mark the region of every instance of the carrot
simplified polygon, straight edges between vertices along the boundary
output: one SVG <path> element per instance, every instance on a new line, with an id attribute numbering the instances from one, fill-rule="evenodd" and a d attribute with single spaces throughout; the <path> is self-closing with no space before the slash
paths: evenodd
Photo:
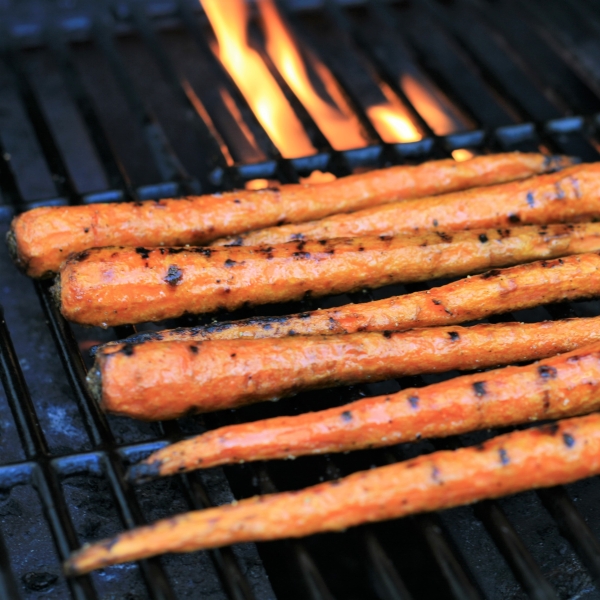
<path id="1" fill-rule="evenodd" d="M 443 437 L 491 427 L 500 427 L 544 419 L 556 419 L 600 410 L 600 344 L 594 347 L 583 348 L 526 366 L 511 367 L 459 377 L 418 389 L 405 389 L 395 394 L 362 399 L 341 407 L 289 417 L 279 417 L 223 427 L 161 449 L 130 469 L 129 479 L 135 481 L 196 469 L 250 461 L 291 458 L 303 455 L 345 451 L 390 445 L 431 437 Z"/>
<path id="2" fill-rule="evenodd" d="M 370 235 L 391 235 L 439 230 L 446 231 L 474 228 L 505 227 L 520 224 L 536 224 L 581 221 L 600 217 L 600 163 L 574 166 L 558 173 L 537 176 L 526 180 L 467 190 L 434 197 L 416 199 L 366 209 L 350 214 L 340 214 L 316 221 L 273 227 L 215 241 L 212 245 L 240 245 L 279 244 L 294 240 L 301 240 Z"/>
<path id="3" fill-rule="evenodd" d="M 136 334 L 121 341 L 109 342 L 102 347 L 112 346 L 124 342 L 134 345 L 151 340 L 194 342 L 215 339 L 254 339 L 295 335 L 328 335 L 387 330 L 400 331 L 412 328 L 448 325 L 485 318 L 489 316 L 551 303 L 590 298 L 600 295 L 600 256 L 595 252 L 551 260 L 545 260 L 503 269 L 498 269 L 432 289 L 360 304 L 355 304 L 285 316 L 254 317 L 236 321 L 218 322 L 202 326 Z"/>
<path id="4" fill-rule="evenodd" d="M 205 313 L 221 309 L 232 310 L 244 305 L 290 301 L 310 295 L 319 296 L 400 282 L 420 281 L 443 276 L 459 276 L 496 267 L 512 265 L 537 259 L 600 250 L 600 224 L 581 224 L 515 228 L 511 230 L 482 230 L 414 236 L 372 237 L 287 243 L 277 246 L 156 249 L 130 249 L 108 248 L 85 251 L 68 260 L 61 272 L 55 294 L 65 317 L 80 324 L 108 326 L 176 317 L 186 313 Z"/>
<path id="5" fill-rule="evenodd" d="M 356 473 L 336 481 L 323 483 L 302 490 L 254 497 L 228 505 L 183 514 L 148 525 L 84 547 L 72 555 L 65 563 L 65 571 L 70 576 L 82 574 L 98 568 L 168 552 L 187 552 L 249 541 L 260 541 L 303 536 L 326 531 L 339 531 L 359 524 L 401 517 L 420 512 L 438 510 L 532 489 L 568 483 L 600 473 L 600 415 L 592 414 L 493 438 L 482 445 L 450 451 L 439 451 L 406 461 Z"/>
<path id="6" fill-rule="evenodd" d="M 459 164 L 452 160 L 431 161 L 418 166 L 397 166 L 346 177 L 316 186 L 307 184 L 287 184 L 279 188 L 256 191 L 244 190 L 217 194 L 131 203 L 99 204 L 71 207 L 45 207 L 32 210 L 15 218 L 8 239 L 12 254 L 20 268 L 33 277 L 44 277 L 56 272 L 70 253 L 82 251 L 91 247 L 122 246 L 176 246 L 204 244 L 220 237 L 278 224 L 302 222 L 340 212 L 355 210 L 384 203 L 517 179 L 561 168 L 573 164 L 573 159 L 563 156 L 546 157 L 540 154 L 508 153 L 478 157 Z"/>
<path id="7" fill-rule="evenodd" d="M 189 412 L 208 412 L 291 395 L 301 390 L 426 373 L 481 368 L 543 358 L 600 340 L 600 317 L 528 324 L 518 323 L 486 324 L 466 328 L 457 326 L 411 330 L 406 332 L 360 333 L 336 336 L 300 336 L 251 340 L 216 340 L 197 343 L 151 341 L 135 346 L 124 344 L 106 348 L 97 354 L 95 364 L 88 375 L 88 384 L 94 395 L 106 411 L 146 420 L 171 419 Z"/>

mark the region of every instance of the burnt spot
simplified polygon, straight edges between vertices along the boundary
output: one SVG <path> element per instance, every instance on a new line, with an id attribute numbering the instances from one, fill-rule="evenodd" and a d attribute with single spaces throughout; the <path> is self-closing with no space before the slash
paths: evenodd
<path id="1" fill-rule="evenodd" d="M 508 221 L 512 224 L 517 224 L 521 222 L 521 219 L 519 215 L 515 213 L 512 213 L 508 215 Z"/>
<path id="2" fill-rule="evenodd" d="M 549 435 L 554 436 L 558 432 L 559 428 L 558 424 L 554 423 L 549 423 L 551 424 L 544 425 L 539 428 L 540 431 Z"/>
<path id="3" fill-rule="evenodd" d="M 165 252 L 165 248 L 161 247 L 159 249 L 160 254 L 164 256 Z"/>
<path id="4" fill-rule="evenodd" d="M 90 253 L 87 249 L 83 251 L 78 253 L 74 256 L 74 260 L 77 262 L 82 262 L 86 260 L 89 257 Z"/>
<path id="5" fill-rule="evenodd" d="M 389 235 L 380 235 L 379 238 L 382 241 L 389 241 L 393 239 L 393 236 Z"/>
<path id="6" fill-rule="evenodd" d="M 276 226 L 281 226 L 285 224 L 286 222 L 286 220 L 284 219 L 280 219 L 276 222 Z M 293 235 L 292 237 L 293 239 L 295 237 Z M 295 238 L 295 239 L 299 239 L 297 238 Z"/>
<path id="7" fill-rule="evenodd" d="M 238 264 L 237 262 L 229 258 L 224 261 L 224 266 L 228 268 L 234 267 L 234 266 Z"/>
<path id="8" fill-rule="evenodd" d="M 261 253 L 265 253 L 267 254 L 273 251 L 273 247 L 271 246 L 260 246 L 257 250 Z"/>
<path id="9" fill-rule="evenodd" d="M 441 232 L 437 231 L 435 233 L 439 236 L 441 240 L 447 243 L 451 243 L 453 238 L 452 237 L 452 236 L 445 232 Z"/>
<path id="10" fill-rule="evenodd" d="M 384 337 L 388 339 L 392 337 L 392 331 L 388 330 L 384 330 L 386 331 L 383 331 L 383 337 Z"/>
<path id="11" fill-rule="evenodd" d="M 505 466 L 509 464 L 510 462 L 507 451 L 503 448 L 499 448 L 499 456 L 501 464 Z"/>
<path id="12" fill-rule="evenodd" d="M 198 354 L 199 348 L 198 350 L 198 346 L 191 344 L 189 347 L 190 352 L 193 354 Z"/>
<path id="13" fill-rule="evenodd" d="M 198 247 L 193 249 L 194 252 L 202 255 L 206 257 L 206 258 L 210 258 L 213 252 L 213 250 L 209 248 L 205 247 Z"/>
<path id="14" fill-rule="evenodd" d="M 329 240 L 327 239 L 322 239 L 318 240 L 318 242 L 320 245 L 325 246 L 328 244 Z"/>
<path id="15" fill-rule="evenodd" d="M 272 252 L 268 252 L 265 256 L 267 260 L 271 260 L 275 257 L 274 256 Z"/>
<path id="16" fill-rule="evenodd" d="M 89 227 L 85 227 L 83 230 L 85 234 L 86 233 L 87 234 L 88 233 L 90 229 Z"/>
<path id="17" fill-rule="evenodd" d="M 334 255 L 335 254 L 335 250 L 336 249 L 332 248 L 331 249 L 326 252 L 326 253 L 330 255 Z"/>
<path id="18" fill-rule="evenodd" d="M 573 436 L 568 433 L 563 433 L 563 441 L 565 445 L 569 448 L 573 447 L 575 443 L 575 438 L 574 440 Z"/>
<path id="19" fill-rule="evenodd" d="M 230 357 L 232 358 L 236 358 L 237 354 L 235 353 L 231 353 Z"/>
<path id="20" fill-rule="evenodd" d="M 182 280 L 183 275 L 183 271 L 176 265 L 170 265 L 168 269 L 167 274 L 164 279 L 165 282 L 171 286 L 174 287 L 180 284 Z"/>
<path id="21" fill-rule="evenodd" d="M 526 200 L 528 205 L 533 208 L 535 204 L 534 196 L 532 192 L 530 190 L 528 193 L 527 191 Z"/>
<path id="22" fill-rule="evenodd" d="M 363 246 L 359 246 L 358 251 L 361 252 L 365 251 L 365 248 Z"/>
<path id="23" fill-rule="evenodd" d="M 437 219 L 433 219 L 432 223 L 434 227 L 438 227 L 438 221 Z"/>
<path id="24" fill-rule="evenodd" d="M 301 251 L 302 252 L 294 252 L 292 255 L 294 259 L 299 260 L 310 259 L 311 255 L 309 252 L 305 252 Z"/>
<path id="25" fill-rule="evenodd" d="M 543 404 L 543 409 L 546 413 L 549 410 L 550 406 L 550 394 L 548 390 L 544 390 L 542 402 Z"/>
<path id="26" fill-rule="evenodd" d="M 483 233 L 479 235 L 479 241 L 482 243 L 487 243 L 489 240 L 487 235 Z"/>
<path id="27" fill-rule="evenodd" d="M 304 248 L 306 244 L 306 242 L 305 240 L 301 240 L 296 246 L 298 251 L 303 251 Z"/>
<path id="28" fill-rule="evenodd" d="M 454 331 L 449 331 L 448 334 L 451 341 L 458 341 L 460 340 L 460 336 L 458 332 Z"/>
<path id="29" fill-rule="evenodd" d="M 437 306 L 439 306 L 443 303 L 441 301 L 436 299 L 432 299 L 433 304 Z"/>
<path id="30" fill-rule="evenodd" d="M 567 362 L 572 363 L 576 363 L 580 361 L 581 357 L 578 355 L 572 355 L 574 356 L 570 356 L 567 360 Z"/>
<path id="31" fill-rule="evenodd" d="M 414 408 L 418 408 L 419 404 L 419 397 L 415 395 L 411 395 L 409 396 L 408 397 L 408 401 L 411 407 Z"/>
<path id="32" fill-rule="evenodd" d="M 500 238 L 502 239 L 510 237 L 511 233 L 510 229 L 498 229 L 496 230 Z"/>
<path id="33" fill-rule="evenodd" d="M 541 378 L 546 380 L 549 379 L 555 379 L 557 376 L 557 369 L 553 367 L 545 365 L 538 366 L 538 373 Z"/>
<path id="34" fill-rule="evenodd" d="M 222 290 L 224 294 L 227 294 L 231 293 L 231 288 L 227 287 Z"/>
<path id="35" fill-rule="evenodd" d="M 241 204 L 241 200 L 239 199 L 235 199 L 234 198 L 233 203 L 240 204 Z"/>
<path id="36" fill-rule="evenodd" d="M 341 415 L 342 420 L 346 422 L 349 422 L 353 420 L 353 417 L 351 411 L 347 410 L 347 411 L 342 412 Z"/>
<path id="37" fill-rule="evenodd" d="M 487 272 L 481 275 L 482 280 L 483 279 L 488 279 L 499 276 L 501 274 L 501 270 L 495 269 Z"/>
<path id="38" fill-rule="evenodd" d="M 485 382 L 481 381 L 482 382 L 476 382 L 472 384 L 474 392 L 477 397 L 482 397 L 486 395 L 487 393 L 486 386 Z"/>
<path id="39" fill-rule="evenodd" d="M 135 247 L 135 252 L 140 255 L 143 260 L 147 260 L 149 257 L 150 250 L 142 247 Z"/>
<path id="40" fill-rule="evenodd" d="M 127 343 L 125 344 L 124 344 L 121 350 L 121 352 L 127 356 L 132 356 L 134 353 L 134 346 L 131 344 Z"/>

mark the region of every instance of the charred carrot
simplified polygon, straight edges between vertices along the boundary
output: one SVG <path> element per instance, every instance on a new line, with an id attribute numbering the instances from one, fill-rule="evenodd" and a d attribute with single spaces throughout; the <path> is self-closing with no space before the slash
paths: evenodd
<path id="1" fill-rule="evenodd" d="M 398 166 L 346 177 L 320 185 L 298 184 L 283 185 L 279 188 L 256 191 L 239 191 L 217 194 L 132 203 L 100 204 L 72 207 L 49 207 L 34 209 L 15 218 L 8 238 L 9 246 L 18 265 L 31 277 L 43 277 L 57 271 L 68 255 L 92 247 L 121 246 L 176 246 L 204 244 L 220 237 L 278 224 L 302 222 L 336 213 L 359 209 L 408 198 L 424 196 L 517 179 L 562 168 L 573 163 L 570 157 L 533 154 L 508 153 L 478 157 L 459 163 L 452 160 L 431 161 L 418 166 Z"/>
<path id="2" fill-rule="evenodd" d="M 336 336 L 300 336 L 251 340 L 216 340 L 197 343 L 151 341 L 135 346 L 124 344 L 106 348 L 96 354 L 96 361 L 88 376 L 89 388 L 106 411 L 146 420 L 171 419 L 186 413 L 219 410 L 265 400 L 274 400 L 307 389 L 458 369 L 474 369 L 543 358 L 574 349 L 600 340 L 600 317 L 528 324 L 520 323 L 485 324 L 466 328 L 459 326 L 411 330 L 406 332 L 360 333 Z"/>
<path id="3" fill-rule="evenodd" d="M 369 235 L 390 235 L 440 230 L 445 231 L 480 228 L 507 227 L 518 225 L 568 222 L 588 220 L 600 217 L 600 163 L 572 167 L 558 173 L 538 176 L 527 180 L 474 189 L 433 197 L 417 199 L 370 208 L 349 214 L 340 214 L 316 221 L 273 227 L 215 241 L 212 245 L 251 245 L 284 243 L 288 241 Z"/>
<path id="4" fill-rule="evenodd" d="M 418 236 L 372 237 L 287 243 L 278 246 L 136 249 L 105 248 L 86 251 L 68 260 L 61 272 L 55 292 L 64 317 L 81 324 L 107 326 L 177 317 L 185 313 L 204 313 L 222 309 L 231 310 L 244 305 L 290 301 L 310 295 L 319 296 L 400 282 L 419 281 L 444 276 L 459 276 L 496 267 L 512 265 L 537 259 L 600 250 L 600 224 L 581 224 L 515 228 L 511 230 L 479 230 Z"/>
<path id="5" fill-rule="evenodd" d="M 600 409 L 600 344 L 594 347 L 583 348 L 527 366 L 511 367 L 460 377 L 418 389 L 405 389 L 395 394 L 362 399 L 347 405 L 326 410 L 223 427 L 161 449 L 130 469 L 130 479 L 138 481 L 190 470 L 234 463 L 295 457 L 303 455 L 345 451 L 390 445 L 431 437 L 444 437 L 490 427 L 500 427 L 544 419 L 555 419 L 584 414 Z"/>
<path id="6" fill-rule="evenodd" d="M 363 523 L 397 518 L 420 512 L 438 510 L 536 488 L 565 484 L 600 473 L 600 415 L 592 414 L 493 438 L 480 446 L 436 452 L 406 461 L 357 473 L 336 481 L 323 483 L 300 491 L 258 496 L 229 505 L 183 514 L 139 528 L 82 548 L 64 563 L 67 575 L 79 575 L 105 566 L 148 557 L 167 552 L 187 552 L 249 541 L 257 541 L 306 536 L 317 532 L 338 531 Z"/>
<path id="7" fill-rule="evenodd" d="M 600 257 L 596 252 L 549 260 L 545 260 L 503 269 L 496 269 L 480 275 L 470 277 L 439 287 L 376 301 L 308 312 L 288 316 L 254 317 L 237 321 L 217 322 L 210 325 L 153 332 L 144 332 L 128 337 L 124 341 L 133 345 L 150 340 L 177 341 L 198 341 L 216 339 L 254 339 L 295 335 L 328 335 L 387 330 L 400 331 L 412 328 L 448 325 L 485 318 L 489 316 L 551 303 L 590 298 L 600 295 Z M 110 347 L 123 341 L 106 343 Z"/>

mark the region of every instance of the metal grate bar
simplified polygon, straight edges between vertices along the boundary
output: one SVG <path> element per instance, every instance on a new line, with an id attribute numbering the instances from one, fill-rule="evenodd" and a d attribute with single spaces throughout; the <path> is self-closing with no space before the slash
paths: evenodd
<path id="1" fill-rule="evenodd" d="M 498 547 L 513 570 L 516 576 L 530 597 L 534 600 L 558 600 L 558 597 L 543 575 L 535 562 L 503 512 L 496 502 L 485 501 L 475 505 L 475 513 L 485 525 Z"/>

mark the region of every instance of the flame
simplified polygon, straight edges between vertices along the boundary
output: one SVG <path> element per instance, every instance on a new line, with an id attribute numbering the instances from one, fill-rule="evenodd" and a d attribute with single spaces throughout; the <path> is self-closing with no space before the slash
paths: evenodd
<path id="1" fill-rule="evenodd" d="M 420 140 L 422 136 L 416 127 L 407 115 L 403 114 L 398 107 L 391 104 L 381 104 L 367 108 L 367 115 L 382 138 L 386 143 L 411 142 Z"/>
<path id="2" fill-rule="evenodd" d="M 408 74 L 401 76 L 401 86 L 404 92 L 410 101 L 431 128 L 436 135 L 444 135 L 452 133 L 456 131 L 460 128 L 458 123 L 444 109 L 434 92 L 426 87 L 414 77 Z"/>
<path id="3" fill-rule="evenodd" d="M 245 0 L 200 0 L 206 14 L 214 30 L 219 46 L 219 57 L 269 136 L 285 158 L 292 158 L 314 154 L 315 149 L 303 127 L 268 68 L 260 56 L 249 44 L 247 31 L 248 11 Z"/>
<path id="4" fill-rule="evenodd" d="M 344 150 L 366 146 L 366 141 L 362 135 L 359 121 L 351 112 L 329 70 L 314 57 L 310 57 L 313 69 L 319 77 L 331 99 L 335 102 L 335 107 L 321 98 L 313 87 L 308 74 L 306 65 L 291 32 L 286 25 L 273 0 L 261 0 L 256 3 L 261 15 L 266 38 L 266 46 L 268 54 L 287 83 L 299 99 L 334 149 Z"/>
<path id="5" fill-rule="evenodd" d="M 456 149 L 451 152 L 452 157 L 458 162 L 462 162 L 470 159 L 474 157 L 475 153 L 467 149 L 462 148 L 460 149 Z"/>

